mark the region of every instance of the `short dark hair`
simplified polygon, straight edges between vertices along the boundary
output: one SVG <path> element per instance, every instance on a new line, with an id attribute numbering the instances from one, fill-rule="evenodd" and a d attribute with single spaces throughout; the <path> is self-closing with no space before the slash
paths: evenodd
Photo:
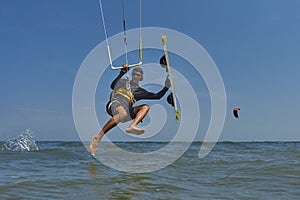
<path id="1" fill-rule="evenodd" d="M 143 70 L 139 67 L 135 67 L 132 72 L 132 73 L 137 72 L 141 73 L 142 74 L 143 74 Z"/>

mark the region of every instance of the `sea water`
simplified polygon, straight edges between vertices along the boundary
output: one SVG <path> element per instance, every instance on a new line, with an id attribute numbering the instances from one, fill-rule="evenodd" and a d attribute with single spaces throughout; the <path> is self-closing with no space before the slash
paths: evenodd
<path id="1" fill-rule="evenodd" d="M 0 199 L 125 199 L 259 199 L 299 199 L 300 195 L 300 143 L 296 142 L 219 142 L 205 158 L 199 159 L 198 154 L 202 143 L 193 143 L 187 151 L 177 161 L 166 167 L 154 172 L 137 174 L 123 172 L 113 169 L 90 157 L 86 148 L 81 142 L 67 142 L 61 141 L 53 142 L 35 142 L 29 131 L 27 134 L 9 141 L 0 142 Z M 133 151 L 136 149 L 139 153 L 142 149 L 149 151 L 160 148 L 167 144 L 150 142 L 145 143 L 125 142 L 116 144 L 121 147 Z M 11 145 L 22 141 L 22 147 L 13 148 L 19 144 Z M 23 142 L 28 142 L 26 147 Z M 110 162 L 118 162 L 117 159 Z"/>

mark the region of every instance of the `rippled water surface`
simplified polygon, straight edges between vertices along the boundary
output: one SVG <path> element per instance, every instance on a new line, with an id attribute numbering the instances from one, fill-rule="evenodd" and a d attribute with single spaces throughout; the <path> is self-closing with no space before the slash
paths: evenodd
<path id="1" fill-rule="evenodd" d="M 193 143 L 185 154 L 174 163 L 160 170 L 154 172 L 137 174 L 122 172 L 110 168 L 98 161 L 89 157 L 87 150 L 81 142 L 36 142 L 36 148 L 25 151 L 7 148 L 7 142 L 0 142 L 0 199 L 124 199 L 271 199 L 298 199 L 300 195 L 300 143 L 294 142 L 281 142 L 237 143 L 226 142 L 217 144 L 207 157 L 199 159 L 198 154 L 202 143 Z M 165 145 L 164 143 L 118 143 L 120 147 L 138 152 L 155 150 Z M 119 162 L 113 158 L 111 162 Z"/>

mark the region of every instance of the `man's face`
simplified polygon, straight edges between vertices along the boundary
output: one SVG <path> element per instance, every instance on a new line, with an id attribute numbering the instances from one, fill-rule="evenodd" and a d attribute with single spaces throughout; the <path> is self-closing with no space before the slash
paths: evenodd
<path id="1" fill-rule="evenodd" d="M 137 71 L 133 71 L 132 76 L 132 81 L 135 83 L 139 83 L 137 82 L 141 81 L 143 74 Z"/>

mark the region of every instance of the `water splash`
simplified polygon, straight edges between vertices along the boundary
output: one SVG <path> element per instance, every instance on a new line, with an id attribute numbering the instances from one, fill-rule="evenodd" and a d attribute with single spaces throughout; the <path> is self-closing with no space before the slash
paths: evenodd
<path id="1" fill-rule="evenodd" d="M 38 150 L 38 147 L 35 142 L 34 138 L 33 133 L 30 129 L 26 129 L 26 130 L 22 132 L 19 136 L 13 139 L 8 141 L 4 144 L 4 148 L 5 150 L 14 151 L 31 151 Z"/>

